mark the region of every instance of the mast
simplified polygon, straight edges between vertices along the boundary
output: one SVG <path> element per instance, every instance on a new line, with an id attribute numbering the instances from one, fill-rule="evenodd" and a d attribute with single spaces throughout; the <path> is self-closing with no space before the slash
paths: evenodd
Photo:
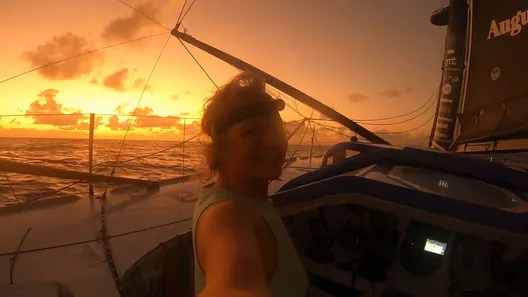
<path id="1" fill-rule="evenodd" d="M 391 144 L 347 117 L 303 92 L 288 84 L 265 72 L 229 54 L 202 42 L 183 32 L 178 31 L 178 26 L 170 32 L 173 36 L 202 50 L 210 54 L 243 71 L 248 71 L 256 74 L 264 78 L 266 83 L 274 87 L 325 115 L 360 135 L 372 143 L 381 144 Z"/>
<path id="2" fill-rule="evenodd" d="M 445 8 L 437 10 L 431 15 L 431 24 L 438 26 L 447 26 L 445 42 L 445 50 L 442 71 L 442 81 L 438 99 L 438 103 L 430 140 L 429 145 L 434 148 L 442 150 L 452 150 L 456 148 L 455 141 L 458 122 L 458 113 L 460 106 L 463 84 L 465 61 L 465 56 L 467 16 L 467 5 L 466 1 L 460 0 L 449 0 L 449 6 Z"/>

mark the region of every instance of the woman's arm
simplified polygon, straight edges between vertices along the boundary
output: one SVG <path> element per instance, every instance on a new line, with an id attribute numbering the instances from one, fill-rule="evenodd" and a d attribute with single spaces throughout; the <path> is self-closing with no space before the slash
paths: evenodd
<path id="1" fill-rule="evenodd" d="M 256 232 L 256 224 L 261 221 L 259 217 L 242 204 L 232 201 L 218 202 L 205 211 L 201 216 L 195 232 L 195 240 L 197 248 L 197 257 L 201 266 L 205 273 L 206 287 L 199 297 L 247 297 L 271 297 L 268 287 L 263 266 L 263 261 Z"/>

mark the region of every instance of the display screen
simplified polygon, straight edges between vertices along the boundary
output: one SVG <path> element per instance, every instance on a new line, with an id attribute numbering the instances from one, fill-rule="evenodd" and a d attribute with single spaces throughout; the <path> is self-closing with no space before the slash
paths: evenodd
<path id="1" fill-rule="evenodd" d="M 440 255 L 444 255 L 446 250 L 447 244 L 448 243 L 445 243 L 434 240 L 427 238 L 426 241 L 424 249 L 426 251 Z"/>

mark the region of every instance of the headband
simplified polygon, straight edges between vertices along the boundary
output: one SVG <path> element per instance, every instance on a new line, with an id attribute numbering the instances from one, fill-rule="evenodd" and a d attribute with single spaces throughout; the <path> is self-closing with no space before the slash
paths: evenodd
<path id="1" fill-rule="evenodd" d="M 241 107 L 230 112 L 229 114 L 212 125 L 212 136 L 215 137 L 224 132 L 234 125 L 250 118 L 262 116 L 268 117 L 285 109 L 285 102 L 281 99 L 274 99 L 272 100 L 262 100 L 258 102 Z"/>

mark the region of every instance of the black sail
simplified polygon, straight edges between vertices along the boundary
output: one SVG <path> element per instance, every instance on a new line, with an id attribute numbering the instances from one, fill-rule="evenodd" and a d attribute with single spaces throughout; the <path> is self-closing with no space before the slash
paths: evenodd
<path id="1" fill-rule="evenodd" d="M 528 1 L 518 0 L 473 1 L 470 46 L 469 50 L 470 56 L 467 89 L 459 117 L 460 127 L 460 135 L 456 142 L 461 143 L 480 141 L 491 141 L 522 138 L 528 137 Z"/>
<path id="2" fill-rule="evenodd" d="M 432 140 L 432 146 L 443 149 L 451 149 L 462 144 L 528 138 L 528 1 L 520 0 L 474 0 L 467 4 L 466 0 L 450 0 L 448 35 L 446 39 L 446 53 L 442 85 L 444 91 L 440 98 Z M 458 48 L 465 50 L 465 62 L 458 59 L 455 72 L 449 70 L 450 53 L 455 54 Z M 446 88 L 446 83 L 460 71 L 462 79 L 461 89 L 451 85 Z M 453 109 L 446 108 L 445 102 L 451 102 Z M 467 32 L 461 32 L 463 27 L 467 28 Z M 460 13 L 465 9 L 467 14 Z"/>

